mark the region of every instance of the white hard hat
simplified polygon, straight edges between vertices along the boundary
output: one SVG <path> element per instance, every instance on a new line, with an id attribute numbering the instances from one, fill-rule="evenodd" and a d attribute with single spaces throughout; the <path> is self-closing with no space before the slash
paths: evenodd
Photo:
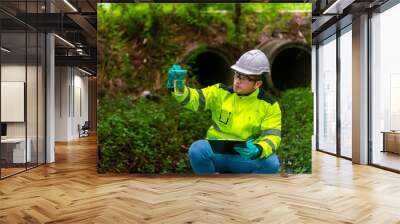
<path id="1" fill-rule="evenodd" d="M 269 61 L 265 54 L 261 51 L 257 49 L 253 49 L 243 54 L 235 64 L 231 66 L 232 69 L 240 73 L 250 75 L 260 75 L 264 72 L 270 72 L 270 68 Z"/>

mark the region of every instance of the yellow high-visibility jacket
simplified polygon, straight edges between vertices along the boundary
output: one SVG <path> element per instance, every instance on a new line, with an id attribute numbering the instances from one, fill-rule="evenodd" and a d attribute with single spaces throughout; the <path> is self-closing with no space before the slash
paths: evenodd
<path id="1" fill-rule="evenodd" d="M 264 158 L 269 156 L 279 147 L 281 140 L 281 111 L 278 103 L 261 88 L 256 89 L 254 92 L 246 96 L 240 96 L 236 94 L 231 86 L 227 86 L 223 84 L 216 84 L 200 89 L 195 89 L 186 87 L 183 96 L 174 95 L 177 101 L 183 105 L 184 107 L 193 111 L 200 111 L 210 110 L 212 115 L 212 126 L 208 129 L 206 139 L 224 139 L 245 140 L 254 139 L 253 143 L 261 146 L 263 150 L 259 158 Z"/>

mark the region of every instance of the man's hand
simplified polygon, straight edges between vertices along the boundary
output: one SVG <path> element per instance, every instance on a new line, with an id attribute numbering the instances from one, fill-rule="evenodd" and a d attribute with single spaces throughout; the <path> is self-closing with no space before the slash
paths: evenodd
<path id="1" fill-rule="evenodd" d="M 234 146 L 234 149 L 242 156 L 248 159 L 254 159 L 258 158 L 261 154 L 262 150 L 262 148 L 260 145 L 252 143 L 252 140 L 249 140 L 244 143 L 241 143 Z"/>
<path id="2" fill-rule="evenodd" d="M 175 64 L 170 68 L 169 67 L 167 74 L 168 78 L 167 83 L 167 88 L 169 89 L 173 89 L 174 87 L 174 80 L 182 79 L 182 78 L 186 73 L 188 71 L 181 69 L 183 68 L 179 65 Z"/>

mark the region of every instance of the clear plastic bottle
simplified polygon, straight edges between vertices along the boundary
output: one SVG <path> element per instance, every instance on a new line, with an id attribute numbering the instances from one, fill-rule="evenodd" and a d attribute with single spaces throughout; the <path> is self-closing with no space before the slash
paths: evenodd
<path id="1" fill-rule="evenodd" d="M 182 78 L 174 80 L 174 94 L 178 96 L 180 96 L 184 95 L 185 85 L 185 78 Z"/>

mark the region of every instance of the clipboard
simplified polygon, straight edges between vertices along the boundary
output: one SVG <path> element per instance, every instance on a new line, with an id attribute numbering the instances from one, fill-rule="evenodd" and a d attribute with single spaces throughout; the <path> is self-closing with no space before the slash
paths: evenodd
<path id="1" fill-rule="evenodd" d="M 208 140 L 209 143 L 214 153 L 221 154 L 228 154 L 239 155 L 239 154 L 234 148 L 235 145 L 238 144 L 246 144 L 246 141 L 242 140 L 229 140 L 219 139 L 217 140 Z"/>

